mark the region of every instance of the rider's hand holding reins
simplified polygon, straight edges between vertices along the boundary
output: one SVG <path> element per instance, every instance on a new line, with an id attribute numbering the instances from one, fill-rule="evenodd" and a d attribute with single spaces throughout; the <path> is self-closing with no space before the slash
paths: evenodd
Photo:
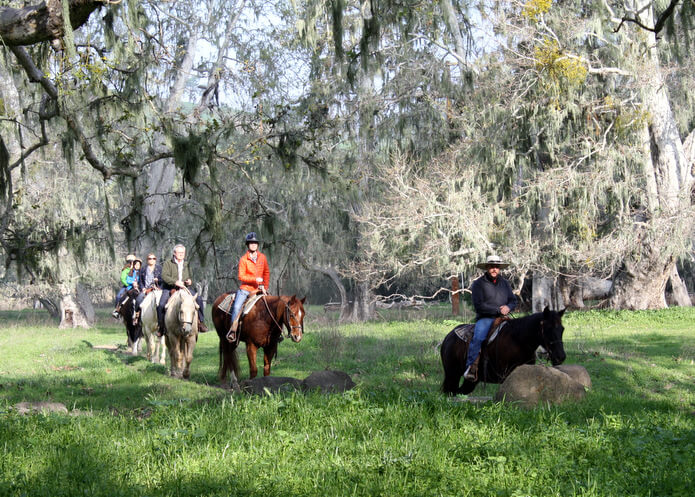
<path id="1" fill-rule="evenodd" d="M 502 305 L 500 308 L 500 313 L 504 316 L 508 315 L 510 312 L 510 308 L 506 305 Z"/>

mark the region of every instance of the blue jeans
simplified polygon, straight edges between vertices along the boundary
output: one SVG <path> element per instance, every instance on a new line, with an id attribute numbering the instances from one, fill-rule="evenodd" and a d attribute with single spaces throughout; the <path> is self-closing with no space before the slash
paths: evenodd
<path id="1" fill-rule="evenodd" d="M 236 293 L 235 299 L 233 303 L 231 322 L 233 323 L 239 315 L 243 307 L 244 302 L 250 294 L 250 292 L 240 289 Z"/>
<path id="2" fill-rule="evenodd" d="M 122 286 L 117 293 L 114 306 L 118 306 L 121 300 L 125 294 L 127 290 L 127 287 L 123 286 Z"/>
<path id="3" fill-rule="evenodd" d="M 469 346 L 466 364 L 466 369 L 472 364 L 479 355 L 482 344 L 486 339 L 495 318 L 480 318 L 475 324 L 473 337 Z"/>

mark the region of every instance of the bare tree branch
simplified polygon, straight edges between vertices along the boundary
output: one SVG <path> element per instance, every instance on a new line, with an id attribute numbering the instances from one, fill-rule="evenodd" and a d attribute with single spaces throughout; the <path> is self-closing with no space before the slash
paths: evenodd
<path id="1" fill-rule="evenodd" d="M 673 15 L 675 8 L 680 1 L 681 0 L 671 0 L 670 4 L 657 20 L 654 26 L 652 27 L 647 26 L 642 23 L 637 16 L 631 18 L 624 15 L 619 25 L 613 31 L 617 33 L 626 22 L 631 22 L 636 24 L 643 29 L 655 33 L 657 36 L 663 28 L 667 20 Z"/>

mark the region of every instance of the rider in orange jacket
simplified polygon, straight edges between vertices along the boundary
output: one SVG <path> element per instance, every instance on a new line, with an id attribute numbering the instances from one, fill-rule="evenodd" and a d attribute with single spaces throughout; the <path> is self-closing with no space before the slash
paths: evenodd
<path id="1" fill-rule="evenodd" d="M 260 292 L 265 294 L 269 285 L 270 273 L 267 259 L 265 255 L 258 250 L 260 241 L 258 240 L 255 232 L 246 234 L 245 241 L 248 251 L 240 258 L 238 268 L 238 278 L 240 283 L 240 287 L 236 294 L 233 306 L 231 319 L 232 323 L 231 327 L 227 335 L 227 339 L 231 342 L 236 341 L 236 335 L 238 324 L 238 317 L 248 296 L 252 293 Z"/>

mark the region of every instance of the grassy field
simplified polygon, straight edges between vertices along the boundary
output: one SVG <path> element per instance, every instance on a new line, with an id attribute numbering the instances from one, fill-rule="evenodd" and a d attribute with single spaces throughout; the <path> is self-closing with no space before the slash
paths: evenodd
<path id="1" fill-rule="evenodd" d="M 446 308 L 384 315 L 381 322 L 340 327 L 320 308 L 309 308 L 304 341 L 296 345 L 285 339 L 273 367 L 273 375 L 303 378 L 313 371 L 328 368 L 349 372 L 358 387 L 343 395 L 291 393 L 261 397 L 231 394 L 217 385 L 217 338 L 214 332 L 201 335 L 193 361 L 191 382 L 169 379 L 163 366 L 149 364 L 145 359 L 98 347 L 125 343 L 125 330 L 104 313 L 94 330 L 57 330 L 42 312 L 0 312 L 0 496 L 349 496 L 692 496 L 695 477 L 695 309 L 676 309 L 653 312 L 600 312 L 570 313 L 565 316 L 567 364 L 582 364 L 590 372 L 594 386 L 583 402 L 524 411 L 510 404 L 455 402 L 437 392 L 442 378 L 437 344 L 458 321 L 446 316 Z M 21 401 L 51 401 L 64 403 L 72 413 L 19 415 L 10 407 Z M 474 395 L 493 395 L 497 386 L 476 389 Z M 246 358 L 242 355 L 242 378 L 248 375 Z"/>

